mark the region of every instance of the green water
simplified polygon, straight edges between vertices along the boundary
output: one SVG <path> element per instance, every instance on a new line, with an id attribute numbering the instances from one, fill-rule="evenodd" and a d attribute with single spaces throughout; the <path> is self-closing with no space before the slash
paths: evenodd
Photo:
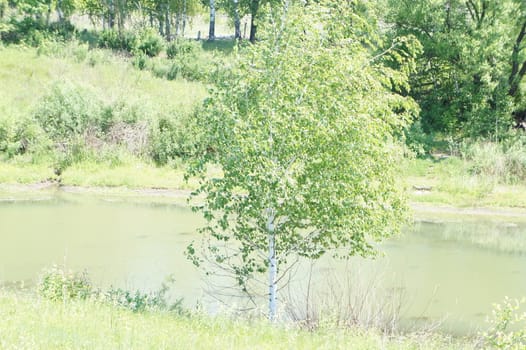
<path id="1" fill-rule="evenodd" d="M 0 284 L 10 285 L 19 280 L 31 285 L 42 269 L 53 264 L 65 265 L 72 270 L 87 269 L 94 283 L 102 287 L 114 286 L 132 289 L 155 290 L 166 276 L 172 274 L 175 278 L 175 296 L 184 298 L 187 306 L 210 299 L 205 292 L 209 287 L 200 273 L 185 258 L 183 252 L 188 243 L 197 238 L 195 230 L 203 221 L 182 204 L 173 204 L 171 199 L 163 199 L 162 203 L 155 203 L 149 200 L 131 200 L 127 198 L 65 194 L 60 192 L 47 195 L 36 195 L 29 198 L 0 194 Z M 400 237 L 385 242 L 379 247 L 386 254 L 373 261 L 353 260 L 350 268 L 346 263 L 325 259 L 317 263 L 312 270 L 313 282 L 333 288 L 340 287 L 324 283 L 324 278 L 331 275 L 341 278 L 360 270 L 362 282 L 374 276 L 374 289 L 398 291 L 402 305 L 400 312 L 404 323 L 441 320 L 442 329 L 461 333 L 473 331 L 484 326 L 484 316 L 490 313 L 492 304 L 506 297 L 526 297 L 526 227 L 524 220 L 511 218 L 502 219 L 485 217 L 457 216 L 434 218 L 417 217 L 417 223 Z M 300 268 L 297 273 L 298 287 L 308 280 L 307 268 Z"/>

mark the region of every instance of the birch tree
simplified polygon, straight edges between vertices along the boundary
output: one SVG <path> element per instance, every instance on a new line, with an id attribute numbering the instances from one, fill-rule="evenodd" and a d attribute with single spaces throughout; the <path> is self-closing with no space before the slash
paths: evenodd
<path id="1" fill-rule="evenodd" d="M 199 120 L 209 150 L 191 165 L 188 176 L 200 176 L 200 188 L 192 194 L 204 204 L 194 207 L 207 219 L 207 225 L 200 230 L 204 237 L 202 245 L 193 244 L 188 247 L 188 254 L 195 264 L 201 266 L 208 260 L 230 271 L 243 291 L 250 293 L 249 281 L 267 272 L 269 319 L 274 320 L 277 314 L 278 288 L 288 262 L 297 257 L 316 259 L 328 253 L 341 257 L 369 256 L 375 253 L 373 243 L 399 231 L 405 217 L 406 207 L 397 179 L 397 167 L 401 153 L 394 136 L 409 120 L 416 107 L 413 101 L 395 92 L 407 88 L 407 75 L 411 70 L 416 47 L 410 40 L 399 39 L 387 49 L 378 48 L 365 38 L 367 34 L 350 2 L 322 1 L 322 5 L 296 6 L 285 4 L 284 8 L 270 10 L 260 33 L 262 41 L 241 51 L 231 67 L 226 67 L 206 102 Z M 210 177 L 205 175 L 208 164 L 221 167 L 222 176 Z"/>
<path id="2" fill-rule="evenodd" d="M 216 7 L 215 0 L 209 0 L 210 15 L 209 24 L 209 33 L 208 40 L 211 41 L 215 40 L 215 25 L 216 11 Z"/>

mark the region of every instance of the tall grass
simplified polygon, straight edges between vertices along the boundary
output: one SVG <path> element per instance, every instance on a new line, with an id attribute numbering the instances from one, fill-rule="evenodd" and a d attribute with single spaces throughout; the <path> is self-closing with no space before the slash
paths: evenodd
<path id="1" fill-rule="evenodd" d="M 507 142 L 496 143 L 494 142 L 480 142 L 469 144 L 462 149 L 462 156 L 468 163 L 470 173 L 477 176 L 482 176 L 491 180 L 497 183 L 512 184 L 526 184 L 526 141 L 520 138 Z"/>
<path id="2" fill-rule="evenodd" d="M 405 175 L 412 200 L 418 202 L 427 202 L 465 206 L 493 206 L 526 207 L 526 142 L 524 138 L 516 135 L 498 143 L 489 141 L 467 142 L 456 145 L 453 151 L 453 155 L 407 160 L 405 166 Z"/>
<path id="3" fill-rule="evenodd" d="M 401 349 L 473 349 L 472 343 L 465 341 L 460 341 L 437 335 L 412 335 L 390 338 L 372 330 L 352 330 L 324 329 L 314 332 L 303 331 L 286 325 L 271 326 L 264 320 L 248 321 L 227 319 L 219 317 L 213 318 L 197 314 L 190 316 L 180 316 L 164 312 L 136 312 L 106 304 L 92 302 L 88 300 L 71 300 L 67 303 L 51 301 L 39 298 L 32 294 L 23 295 L 10 292 L 0 291 L 0 348 L 7 349 L 274 349 Z"/>

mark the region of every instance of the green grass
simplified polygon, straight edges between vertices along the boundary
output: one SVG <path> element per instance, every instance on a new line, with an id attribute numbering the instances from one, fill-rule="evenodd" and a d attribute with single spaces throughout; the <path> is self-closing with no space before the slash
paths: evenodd
<path id="1" fill-rule="evenodd" d="M 180 80 L 170 81 L 153 77 L 150 73 L 137 70 L 120 57 L 114 56 L 105 51 L 99 50 L 88 51 L 87 46 L 74 43 L 69 43 L 70 47 L 51 49 L 50 55 L 56 50 L 60 51 L 59 57 L 52 57 L 45 55 L 38 55 L 37 49 L 9 46 L 0 48 L 0 118 L 12 115 L 16 116 L 27 115 L 32 111 L 39 99 L 47 93 L 54 83 L 66 81 L 91 89 L 107 103 L 123 100 L 140 104 L 151 105 L 166 111 L 190 112 L 194 106 L 206 96 L 206 88 L 200 83 Z M 68 53 L 68 50 L 81 51 L 82 53 Z"/>
<path id="2" fill-rule="evenodd" d="M 255 321 L 229 320 L 221 317 L 213 318 L 201 315 L 181 316 L 160 312 L 136 313 L 104 304 L 87 301 L 50 302 L 30 294 L 24 295 L 0 291 L 0 348 L 5 349 L 361 349 L 470 349 L 474 347 L 467 341 L 462 341 L 431 334 L 388 337 L 372 331 L 341 330 L 328 327 L 314 332 L 301 331 L 288 325 L 271 326 L 265 320 Z"/>
<path id="3" fill-rule="evenodd" d="M 15 184 L 32 184 L 44 181 L 54 176 L 52 168 L 46 165 L 38 164 L 9 163 L 0 162 L 0 183 Z"/>
<path id="4" fill-rule="evenodd" d="M 437 205 L 447 205 L 461 207 L 509 207 L 526 208 L 526 184 L 503 184 L 488 176 L 471 174 L 469 170 L 471 165 L 469 161 L 454 157 L 439 160 L 427 159 L 409 159 L 404 162 L 404 176 L 410 200 L 416 203 L 425 203 Z M 415 189 L 426 189 L 421 192 Z"/>
<path id="5" fill-rule="evenodd" d="M 185 189 L 192 188 L 191 183 L 189 184 L 184 181 L 184 169 L 180 168 L 163 167 L 159 167 L 143 162 L 137 161 L 135 162 L 111 167 L 105 166 L 95 162 L 83 162 L 67 168 L 61 176 L 63 184 L 68 185 L 85 186 L 89 187 L 96 186 L 124 187 L 131 188 L 151 188 L 174 189 Z"/>

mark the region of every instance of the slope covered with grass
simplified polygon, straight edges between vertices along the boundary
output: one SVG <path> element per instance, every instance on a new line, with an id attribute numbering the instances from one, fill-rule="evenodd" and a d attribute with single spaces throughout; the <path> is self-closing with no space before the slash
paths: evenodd
<path id="1" fill-rule="evenodd" d="M 98 170 L 123 168 L 128 169 L 153 168 L 157 165 L 177 165 L 179 157 L 191 152 L 195 138 L 191 133 L 192 113 L 206 95 L 204 83 L 187 81 L 183 79 L 170 80 L 155 77 L 151 72 L 138 70 L 126 58 L 104 50 L 89 50 L 87 45 L 74 42 L 64 44 L 49 42 L 37 49 L 18 46 L 0 47 L 0 161 L 0 181 L 22 183 L 43 181 L 52 177 L 53 173 L 66 174 L 70 167 L 75 166 L 76 171 L 95 166 Z M 130 185 L 134 187 L 156 187 L 149 179 L 129 184 L 125 181 L 121 183 L 109 182 L 81 183 L 87 185 Z M 179 186 L 181 176 L 177 173 L 175 182 L 169 179 L 168 184 Z M 78 178 L 74 175 L 60 180 L 75 179 L 71 184 L 79 184 Z"/>

